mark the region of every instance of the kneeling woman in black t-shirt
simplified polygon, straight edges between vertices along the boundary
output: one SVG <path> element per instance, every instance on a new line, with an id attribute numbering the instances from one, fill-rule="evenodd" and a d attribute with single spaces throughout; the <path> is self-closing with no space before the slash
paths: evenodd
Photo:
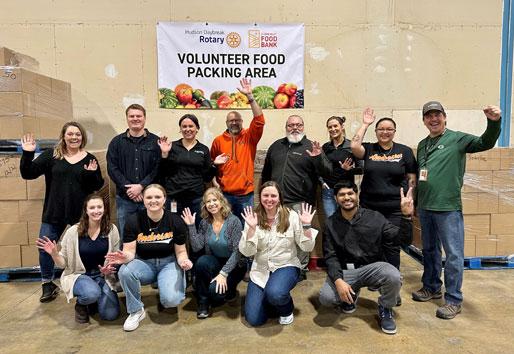
<path id="1" fill-rule="evenodd" d="M 141 286 L 153 283 L 157 281 L 159 290 L 160 302 L 164 308 L 175 307 L 185 299 L 185 279 L 183 271 L 191 268 L 192 264 L 188 257 L 185 245 L 187 234 L 187 228 L 179 216 L 175 215 L 164 209 L 166 192 L 163 187 L 157 184 L 150 184 L 143 192 L 143 201 L 146 209 L 130 216 L 125 225 L 123 251 L 108 254 L 107 257 L 111 263 L 123 264 L 119 271 L 119 276 L 121 284 L 126 296 L 126 304 L 129 315 L 124 324 L 124 331 L 131 331 L 136 329 L 145 317 L 144 305 L 141 300 Z"/>

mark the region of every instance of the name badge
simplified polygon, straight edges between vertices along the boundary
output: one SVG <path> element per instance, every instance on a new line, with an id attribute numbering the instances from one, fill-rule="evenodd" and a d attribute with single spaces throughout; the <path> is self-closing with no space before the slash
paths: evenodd
<path id="1" fill-rule="evenodd" d="M 170 204 L 170 208 L 172 213 L 177 213 L 177 202 L 174 200 L 172 200 Z"/>
<path id="2" fill-rule="evenodd" d="M 420 168 L 419 175 L 419 181 L 427 181 L 428 179 L 428 170 L 426 168 L 422 168 L 421 170 Z"/>
<path id="3" fill-rule="evenodd" d="M 348 270 L 352 270 L 355 269 L 355 265 L 352 263 L 347 263 L 346 266 Z"/>

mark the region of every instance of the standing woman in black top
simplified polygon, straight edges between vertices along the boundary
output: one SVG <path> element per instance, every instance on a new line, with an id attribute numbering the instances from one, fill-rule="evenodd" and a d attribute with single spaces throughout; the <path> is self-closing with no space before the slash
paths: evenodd
<path id="1" fill-rule="evenodd" d="M 375 126 L 377 143 L 361 143 L 367 129 L 375 120 L 374 111 L 370 108 L 366 108 L 363 114 L 363 123 L 353 139 L 351 145 L 353 156 L 364 160 L 364 171 L 361 185 L 360 202 L 361 207 L 377 211 L 383 214 L 390 222 L 399 227 L 402 215 L 400 205 L 400 188 L 407 190 L 415 187 L 416 181 L 417 164 L 411 149 L 407 146 L 393 141 L 396 130 L 396 124 L 392 118 L 386 117 L 379 119 Z M 399 269 L 400 263 L 400 247 L 398 246 L 394 257 L 386 260 Z"/>
<path id="2" fill-rule="evenodd" d="M 200 128 L 199 122 L 196 116 L 191 114 L 186 114 L 180 118 L 179 122 L 180 132 L 184 138 L 171 142 L 165 136 L 160 138 L 158 142 L 161 152 L 161 161 L 159 167 L 159 179 L 166 190 L 167 196 L 167 201 L 166 208 L 180 216 L 186 207 L 194 214 L 200 215 L 200 205 L 205 188 L 205 183 L 211 181 L 216 172 L 216 168 L 211 160 L 208 147 L 201 143 L 196 138 L 197 134 Z M 216 158 L 215 163 L 219 164 L 226 163 L 227 157 L 223 154 Z M 198 226 L 200 219 L 198 216 L 195 221 L 196 225 Z"/>
<path id="3" fill-rule="evenodd" d="M 34 159 L 36 144 L 34 136 L 30 134 L 23 136 L 21 141 L 23 152 L 20 164 L 20 170 L 22 178 L 32 180 L 44 174 L 46 186 L 41 228 L 40 229 L 39 238 L 47 237 L 52 241 L 58 241 L 66 226 L 76 224 L 79 220 L 81 215 L 83 202 L 88 195 L 102 187 L 104 182 L 95 157 L 84 149 L 87 142 L 85 129 L 78 122 L 68 122 L 62 128 L 58 142 L 54 148 L 46 150 Z M 42 291 L 41 302 L 50 302 L 58 295 L 58 287 L 53 283 L 54 273 L 54 262 L 51 256 L 43 250 L 39 250 L 39 258 L 42 280 Z"/>
<path id="4" fill-rule="evenodd" d="M 354 157 L 351 150 L 351 142 L 346 136 L 344 125 L 346 117 L 332 116 L 327 120 L 326 125 L 329 134 L 330 140 L 322 146 L 323 151 L 332 164 L 333 170 L 333 174 L 322 177 L 322 201 L 326 219 L 327 219 L 334 213 L 337 208 L 337 204 L 335 199 L 333 188 L 335 184 L 341 181 L 350 181 L 354 182 L 354 174 L 362 174 L 362 169 L 356 166 Z"/>

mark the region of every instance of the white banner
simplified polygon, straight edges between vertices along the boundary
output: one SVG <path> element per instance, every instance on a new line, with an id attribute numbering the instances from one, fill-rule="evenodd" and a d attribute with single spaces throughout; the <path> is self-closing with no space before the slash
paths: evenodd
<path id="1" fill-rule="evenodd" d="M 245 95 L 238 94 L 239 81 L 243 78 L 251 78 L 255 98 L 262 108 L 274 109 L 279 108 L 303 108 L 304 70 L 304 24 L 239 24 L 162 22 L 157 25 L 158 68 L 158 80 L 160 108 L 206 108 L 219 109 L 250 108 Z"/>

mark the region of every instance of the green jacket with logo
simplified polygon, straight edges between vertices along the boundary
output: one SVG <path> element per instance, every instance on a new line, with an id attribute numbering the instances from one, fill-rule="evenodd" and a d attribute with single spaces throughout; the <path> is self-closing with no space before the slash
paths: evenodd
<path id="1" fill-rule="evenodd" d="M 434 211 L 451 211 L 462 210 L 461 191 L 466 161 L 466 153 L 474 153 L 491 149 L 495 145 L 500 133 L 500 121 L 493 121 L 488 119 L 486 131 L 479 137 L 461 132 L 448 129 L 440 136 L 433 138 L 427 137 L 418 143 L 417 152 L 417 158 L 420 170 L 427 169 L 428 173 L 427 181 L 419 181 L 417 189 L 417 208 Z"/>

